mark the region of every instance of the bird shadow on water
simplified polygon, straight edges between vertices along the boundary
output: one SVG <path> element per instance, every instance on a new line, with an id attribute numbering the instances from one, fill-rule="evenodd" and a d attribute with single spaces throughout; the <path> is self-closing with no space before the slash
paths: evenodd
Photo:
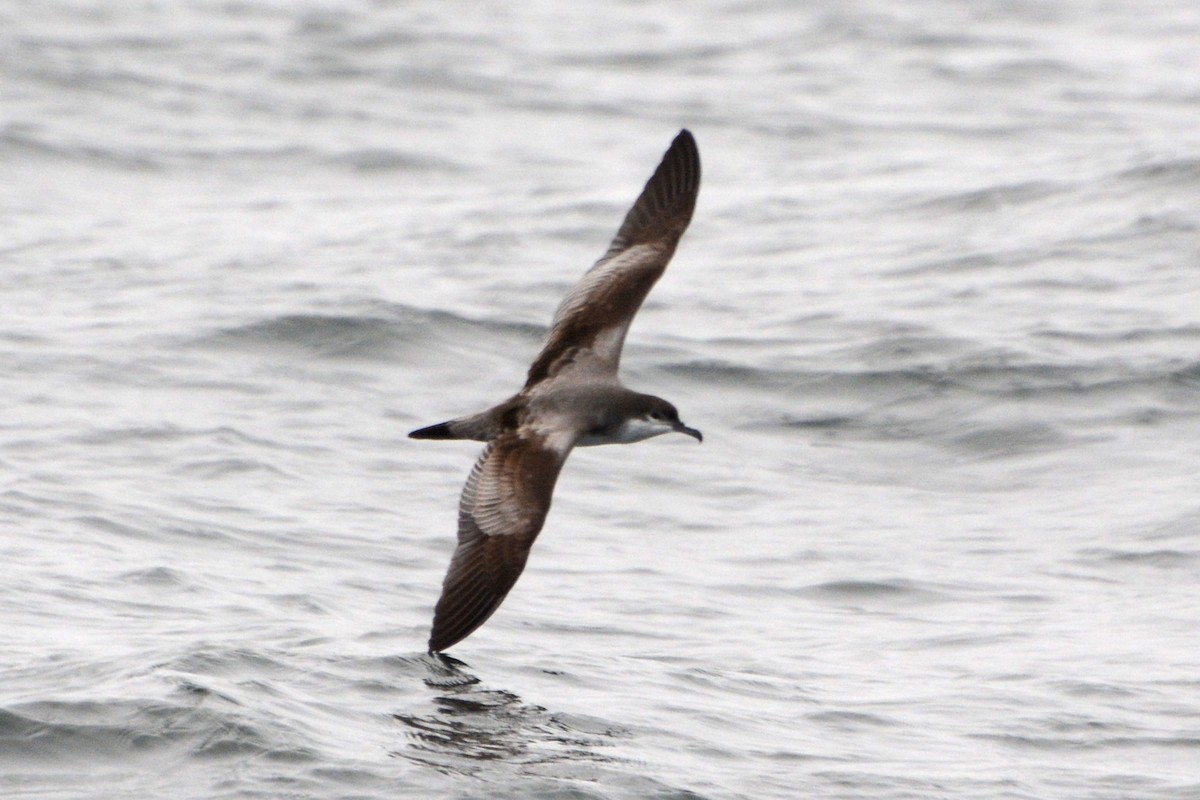
<path id="1" fill-rule="evenodd" d="M 431 691 L 430 708 L 392 715 L 404 727 L 407 742 L 391 754 L 449 774 L 491 777 L 498 771 L 519 775 L 538 775 L 546 777 L 595 779 L 594 769 L 619 760 L 600 751 L 616 739 L 627 738 L 630 733 L 612 724 L 568 714 L 559 714 L 527 702 L 511 691 L 487 687 L 480 678 L 469 672 L 466 663 L 445 655 L 432 655 L 421 659 L 427 671 L 422 680 Z"/>

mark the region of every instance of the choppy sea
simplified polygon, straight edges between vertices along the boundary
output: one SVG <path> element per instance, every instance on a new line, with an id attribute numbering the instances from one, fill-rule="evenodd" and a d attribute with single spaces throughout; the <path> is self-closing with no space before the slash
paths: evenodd
<path id="1" fill-rule="evenodd" d="M 522 798 L 721 800 L 748 798 L 1200 799 L 1200 8 L 1193 0 L 602 2 L 459 3 L 307 0 L 14 0 L 0 8 L 0 790 L 6 798 Z M 675 437 L 574 453 L 524 577 L 497 615 L 442 662 L 423 655 L 432 609 L 454 541 L 457 497 L 478 445 L 407 440 L 407 430 L 486 407 L 518 388 L 558 300 L 597 256 L 680 127 L 699 140 L 705 176 L 690 232 L 632 329 L 622 365 L 627 384 L 671 399 L 706 441 Z"/>

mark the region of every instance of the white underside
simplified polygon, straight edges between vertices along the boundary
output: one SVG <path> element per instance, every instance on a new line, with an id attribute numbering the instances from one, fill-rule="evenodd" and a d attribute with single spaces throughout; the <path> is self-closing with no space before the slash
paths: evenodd
<path id="1" fill-rule="evenodd" d="M 667 433 L 672 432 L 673 428 L 669 423 L 645 419 L 633 419 L 625 422 L 613 435 L 597 436 L 586 435 L 577 442 L 575 446 L 595 446 L 609 444 L 625 444 L 637 442 Z"/>

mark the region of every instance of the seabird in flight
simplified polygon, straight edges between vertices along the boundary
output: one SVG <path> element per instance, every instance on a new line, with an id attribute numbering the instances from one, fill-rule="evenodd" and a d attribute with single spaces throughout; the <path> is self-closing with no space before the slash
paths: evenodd
<path id="1" fill-rule="evenodd" d="M 530 367 L 525 384 L 516 395 L 485 411 L 416 430 L 408 435 L 417 439 L 466 439 L 487 442 L 467 480 L 458 507 L 458 540 L 435 611 L 428 652 L 442 652 L 470 635 L 496 611 L 522 572 L 532 545 L 543 526 L 559 472 L 573 447 L 636 442 L 673 431 L 702 440 L 701 431 L 685 426 L 671 402 L 625 388 L 618 379 L 618 365 L 626 333 L 643 300 L 664 271 L 694 212 L 701 172 L 697 145 L 689 130 L 680 131 L 620 227 L 606 253 L 584 275 L 558 307 L 542 348 Z"/>

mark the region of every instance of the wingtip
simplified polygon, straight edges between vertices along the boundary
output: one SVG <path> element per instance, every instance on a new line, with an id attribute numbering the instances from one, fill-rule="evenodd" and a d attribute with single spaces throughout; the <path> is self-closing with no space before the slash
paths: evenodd
<path id="1" fill-rule="evenodd" d="M 457 645 L 482 625 L 482 621 L 466 630 L 459 627 L 448 631 L 439 629 L 435 618 L 435 625 L 431 633 L 428 643 L 428 654 L 447 658 L 445 651 Z"/>
<path id="2" fill-rule="evenodd" d="M 652 241 L 664 243 L 672 250 L 691 220 L 701 180 L 701 164 L 698 146 L 690 131 L 684 127 L 675 137 L 657 167 L 623 221 L 604 258 L 608 258 L 634 244 Z"/>
<path id="3" fill-rule="evenodd" d="M 458 643 L 462 637 L 447 642 L 444 636 L 439 637 L 436 626 L 431 632 L 428 642 L 428 654 L 440 656 L 446 650 Z"/>
<path id="4" fill-rule="evenodd" d="M 689 170 L 695 173 L 691 177 L 691 182 L 698 185 L 700 177 L 700 161 L 698 144 L 693 134 L 686 128 L 682 128 L 673 140 L 662 162 L 667 162 L 675 151 L 684 151 L 689 162 Z"/>

